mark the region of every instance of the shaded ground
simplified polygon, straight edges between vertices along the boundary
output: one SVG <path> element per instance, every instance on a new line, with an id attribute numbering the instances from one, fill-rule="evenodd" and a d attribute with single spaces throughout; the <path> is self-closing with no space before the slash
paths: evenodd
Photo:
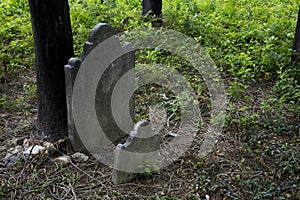
<path id="1" fill-rule="evenodd" d="M 300 144 L 299 117 L 288 112 L 279 119 L 275 110 L 268 112 L 262 109 L 261 100 L 266 93 L 261 87 L 253 88 L 247 92 L 251 98 L 247 100 L 230 99 L 234 106 L 229 106 L 227 123 L 222 136 L 212 152 L 205 159 L 200 159 L 195 153 L 201 143 L 201 135 L 197 136 L 190 150 L 180 159 L 158 173 L 154 173 L 150 175 L 142 175 L 130 183 L 117 186 L 113 185 L 111 181 L 112 170 L 91 157 L 87 162 L 73 163 L 63 166 L 58 165 L 52 160 L 59 155 L 69 155 L 73 153 L 71 145 L 66 142 L 57 146 L 58 151 L 50 156 L 39 156 L 27 161 L 21 160 L 14 165 L 8 166 L 1 162 L 10 148 L 23 143 L 24 139 L 29 138 L 36 144 L 41 143 L 33 132 L 32 127 L 36 119 L 36 99 L 30 88 L 34 82 L 34 73 L 28 76 L 20 76 L 15 80 L 2 80 L 0 89 L 3 94 L 7 94 L 7 98 L 1 100 L 0 115 L 0 139 L 1 143 L 0 152 L 0 199 L 150 199 L 169 199 L 173 198 L 192 199 L 243 199 L 300 199 Z M 258 115 L 251 115 L 258 112 Z"/>

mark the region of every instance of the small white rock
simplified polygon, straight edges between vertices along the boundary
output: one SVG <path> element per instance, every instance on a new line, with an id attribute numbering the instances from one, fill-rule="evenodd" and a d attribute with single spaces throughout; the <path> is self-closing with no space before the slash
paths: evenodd
<path id="1" fill-rule="evenodd" d="M 5 164 L 11 165 L 9 164 L 15 164 L 18 159 L 19 161 L 19 158 L 22 158 L 22 148 L 21 146 L 17 146 L 13 148 L 11 148 L 9 149 L 6 155 L 3 160 Z"/>
<path id="2" fill-rule="evenodd" d="M 36 155 L 41 153 L 45 148 L 45 147 L 37 145 L 33 146 L 31 146 L 24 151 L 23 150 L 23 154 L 25 157 L 31 155 Z"/>
<path id="3" fill-rule="evenodd" d="M 8 165 L 13 164 L 15 164 L 18 159 L 19 159 L 19 155 L 13 154 L 8 152 L 5 157 L 4 159 L 4 163 Z"/>
<path id="4" fill-rule="evenodd" d="M 50 153 L 55 152 L 57 150 L 53 143 L 52 143 L 45 141 L 44 143 L 43 141 L 43 146 L 46 147 L 46 148 L 49 154 Z"/>
<path id="5" fill-rule="evenodd" d="M 89 157 L 82 153 L 78 152 L 77 152 L 73 154 L 72 153 L 71 158 L 76 162 L 83 162 L 81 161 L 86 162 L 89 158 Z"/>
<path id="6" fill-rule="evenodd" d="M 210 196 L 209 195 L 205 195 L 206 200 L 210 200 Z"/>
<path id="7" fill-rule="evenodd" d="M 70 163 L 71 162 L 71 158 L 68 156 L 61 156 L 54 159 L 55 164 L 56 163 L 62 165 L 66 165 Z"/>

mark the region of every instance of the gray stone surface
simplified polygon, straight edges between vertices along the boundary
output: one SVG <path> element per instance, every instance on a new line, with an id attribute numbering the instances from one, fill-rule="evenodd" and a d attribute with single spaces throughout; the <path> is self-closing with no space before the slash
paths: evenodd
<path id="1" fill-rule="evenodd" d="M 154 167 L 159 161 L 159 151 L 161 139 L 161 135 L 157 132 L 152 130 L 151 126 L 148 121 L 143 120 L 136 125 L 133 131 L 130 132 L 130 135 L 127 140 L 124 144 L 118 144 L 116 148 L 114 160 L 114 166 L 112 179 L 115 184 L 120 184 L 128 182 L 135 178 L 139 173 L 145 173 L 145 167 L 152 171 L 156 171 Z"/>
<path id="2" fill-rule="evenodd" d="M 127 135 L 133 127 L 133 121 L 127 117 L 122 119 L 121 129 L 112 113 L 111 104 L 111 100 L 114 88 L 118 81 L 125 73 L 134 68 L 135 56 L 134 52 L 129 52 L 116 59 L 105 71 L 97 85 L 95 100 L 95 105 L 97 117 L 100 125 L 108 138 L 115 144 L 117 144 L 119 140 Z M 73 105 L 72 100 L 74 82 L 81 65 L 92 50 L 99 44 L 110 37 L 114 36 L 113 40 L 115 47 L 121 51 L 127 52 L 128 44 L 126 44 L 122 47 L 117 36 L 115 36 L 115 31 L 109 24 L 99 23 L 92 30 L 89 37 L 89 41 L 85 43 L 83 52 L 79 58 L 71 58 L 65 68 L 65 75 L 66 91 L 68 115 L 68 132 L 69 138 L 75 150 L 81 152 L 87 152 L 87 149 L 83 144 L 77 132 L 73 115 Z M 134 106 L 132 97 L 129 103 L 122 103 L 122 99 L 119 99 L 120 108 L 119 110 L 129 111 L 131 116 L 133 117 L 133 112 Z M 126 83 L 121 87 L 121 91 L 133 91 L 134 87 L 134 79 L 128 81 L 128 78 Z M 80 76 L 79 78 L 87 79 L 90 77 L 84 77 Z M 103 66 L 100 60 L 99 67 Z M 96 139 L 94 138 L 90 138 L 91 141 Z M 83 91 L 87 86 L 83 86 Z M 131 74 L 133 78 L 135 74 Z"/>

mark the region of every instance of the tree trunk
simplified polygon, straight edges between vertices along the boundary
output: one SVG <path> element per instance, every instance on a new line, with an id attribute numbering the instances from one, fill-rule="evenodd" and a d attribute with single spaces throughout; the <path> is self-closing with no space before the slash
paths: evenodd
<path id="1" fill-rule="evenodd" d="M 29 1 L 33 32 L 35 49 L 35 62 L 36 68 L 37 90 L 38 100 L 39 104 L 38 109 L 38 114 L 37 127 L 42 135 L 43 139 L 52 141 L 62 137 L 67 133 L 67 113 L 64 76 L 64 65 L 67 64 L 69 58 L 74 57 L 72 34 L 69 11 L 69 5 L 67 0 L 27 0 Z"/>
<path id="2" fill-rule="evenodd" d="M 296 29 L 295 33 L 294 44 L 293 48 L 294 52 L 292 56 L 292 60 L 296 62 L 300 62 L 300 9 L 299 7 L 298 17 Z"/>
<path id="3" fill-rule="evenodd" d="M 143 4 L 142 2 L 143 8 L 142 15 L 147 15 L 150 10 L 153 16 L 154 15 L 158 17 L 161 16 L 162 12 L 162 0 L 143 0 Z"/>

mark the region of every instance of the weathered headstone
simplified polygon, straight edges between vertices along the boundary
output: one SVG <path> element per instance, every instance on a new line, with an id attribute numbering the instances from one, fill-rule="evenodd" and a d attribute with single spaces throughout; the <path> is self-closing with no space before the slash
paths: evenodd
<path id="1" fill-rule="evenodd" d="M 65 68 L 66 89 L 68 114 L 68 128 L 70 140 L 75 150 L 77 151 L 90 153 L 102 162 L 113 167 L 113 182 L 116 184 L 124 183 L 129 181 L 136 177 L 138 173 L 145 173 L 143 166 L 147 165 L 147 171 L 149 171 L 149 163 L 155 165 L 159 159 L 159 152 L 161 137 L 158 130 L 156 124 L 150 124 L 146 121 L 141 121 L 133 128 L 134 103 L 133 99 L 134 85 L 134 72 L 135 54 L 133 49 L 130 44 L 126 43 L 122 46 L 112 27 L 106 24 L 97 24 L 90 34 L 89 41 L 85 43 L 84 50 L 80 58 L 71 58 Z M 119 144 L 126 137 L 128 137 L 125 144 Z"/>
<path id="2" fill-rule="evenodd" d="M 144 173 L 148 170 L 156 170 L 152 168 L 158 163 L 159 159 L 159 155 L 158 151 L 160 147 L 161 135 L 157 131 L 153 131 L 150 123 L 144 120 L 136 124 L 134 131 L 131 131 L 126 143 L 122 144 L 118 144 L 116 148 L 114 160 L 114 166 L 112 179 L 115 184 L 120 184 L 128 182 L 135 178 L 139 173 Z M 146 170 L 144 169 L 149 168 Z"/>
<path id="3" fill-rule="evenodd" d="M 95 100 L 95 107 L 98 120 L 101 127 L 105 133 L 107 138 L 115 144 L 119 143 L 119 140 L 127 135 L 133 127 L 133 121 L 132 121 L 134 105 L 133 104 L 133 98 L 130 100 L 128 109 L 128 104 L 122 102 L 122 99 L 119 99 L 121 110 L 129 110 L 131 117 L 123 118 L 121 120 L 123 124 L 121 129 L 114 116 L 112 110 L 111 100 L 115 86 L 119 80 L 125 73 L 134 68 L 135 56 L 134 52 L 126 51 L 126 48 L 129 48 L 127 44 L 122 47 L 117 36 L 115 36 L 115 31 L 109 24 L 99 23 L 92 29 L 88 42 L 85 43 L 83 52 L 80 58 L 71 58 L 65 68 L 66 94 L 67 98 L 68 118 L 68 128 L 69 138 L 73 146 L 76 151 L 86 152 L 88 148 L 84 147 L 83 143 L 80 138 L 77 132 L 74 120 L 73 111 L 73 88 L 75 81 L 75 79 L 79 81 L 91 78 L 82 76 L 78 78 L 82 80 L 76 79 L 79 69 L 84 61 L 97 45 L 109 38 L 113 37 L 113 45 L 117 48 L 119 52 L 126 52 L 115 60 L 106 68 L 97 85 Z M 128 80 L 124 86 L 123 91 L 128 90 L 134 90 L 134 80 Z M 86 139 L 91 141 L 91 143 L 97 143 L 94 137 Z M 82 90 L 85 90 L 86 85 L 82 85 Z M 87 123 L 86 126 L 89 126 L 88 121 L 81 123 Z M 103 67 L 101 62 L 98 67 Z M 124 125 L 126 129 L 124 132 Z M 102 50 L 106 52 L 106 49 Z"/>

